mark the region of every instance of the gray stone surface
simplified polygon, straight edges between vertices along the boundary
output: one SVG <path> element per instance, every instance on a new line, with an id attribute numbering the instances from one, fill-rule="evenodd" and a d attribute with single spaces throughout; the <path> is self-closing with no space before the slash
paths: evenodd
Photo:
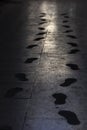
<path id="1" fill-rule="evenodd" d="M 87 23 L 87 14 L 86 16 L 87 8 L 87 1 L 77 0 L 78 1 L 72 0 L 16 0 L 0 0 L 0 130 L 49 130 L 87 130 L 87 102 L 87 91 L 86 87 L 87 83 Z M 66 115 L 65 112 L 62 116 L 58 113 L 62 111 L 73 112 L 79 120 L 80 124 L 74 124 L 73 115 Z M 64 94 L 66 97 L 66 99 L 57 98 L 52 96 L 56 94 L 58 97 L 58 94 Z M 70 54 L 68 53 L 74 49 L 80 50 L 76 53 Z M 71 83 L 70 79 L 74 79 L 77 81 Z M 56 104 L 58 99 L 60 102 L 60 104 Z M 65 82 L 67 81 L 69 85 Z M 64 104 L 61 102 L 63 100 Z"/>

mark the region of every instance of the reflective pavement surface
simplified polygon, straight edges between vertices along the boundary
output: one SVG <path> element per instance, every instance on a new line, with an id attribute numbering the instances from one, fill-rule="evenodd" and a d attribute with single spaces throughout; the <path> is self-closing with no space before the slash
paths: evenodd
<path id="1" fill-rule="evenodd" d="M 87 130 L 87 94 L 87 56 L 87 13 L 86 15 L 87 7 L 87 1 L 77 0 L 14 0 L 0 0 L 0 130 Z"/>

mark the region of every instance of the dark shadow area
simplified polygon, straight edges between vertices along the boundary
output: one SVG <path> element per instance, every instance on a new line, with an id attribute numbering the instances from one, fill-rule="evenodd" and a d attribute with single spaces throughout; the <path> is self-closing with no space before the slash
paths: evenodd
<path id="1" fill-rule="evenodd" d="M 0 127 L 0 130 L 12 130 L 12 127 L 7 125 Z"/>
<path id="2" fill-rule="evenodd" d="M 15 74 L 15 76 L 18 80 L 23 81 L 28 81 L 27 77 L 26 79 L 26 74 L 22 73 L 19 73 Z"/>
<path id="3" fill-rule="evenodd" d="M 24 88 L 15 87 L 17 88 L 12 88 L 7 91 L 5 95 L 6 98 L 12 98 L 13 97 L 18 93 L 24 90 L 22 89 Z"/>
<path id="4" fill-rule="evenodd" d="M 18 4 L 23 3 L 21 1 L 17 1 L 7 0 L 0 0 L 0 3 L 5 4 Z"/>

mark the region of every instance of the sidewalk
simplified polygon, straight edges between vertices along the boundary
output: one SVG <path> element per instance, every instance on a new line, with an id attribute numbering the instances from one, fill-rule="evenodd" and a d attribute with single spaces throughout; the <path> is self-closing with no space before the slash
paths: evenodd
<path id="1" fill-rule="evenodd" d="M 87 102 L 87 91 L 86 87 L 87 81 L 87 34 L 87 16 L 86 14 L 87 2 L 68 0 L 65 3 L 65 0 L 35 0 L 17 1 L 11 1 L 6 2 L 4 1 L 2 6 L 0 1 L 0 65 L 0 130 L 87 130 Z"/>

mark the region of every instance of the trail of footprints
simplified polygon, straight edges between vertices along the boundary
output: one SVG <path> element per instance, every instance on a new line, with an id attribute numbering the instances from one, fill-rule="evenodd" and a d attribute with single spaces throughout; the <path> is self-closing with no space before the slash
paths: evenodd
<path id="1" fill-rule="evenodd" d="M 80 122 L 76 114 L 73 112 L 69 110 L 62 110 L 58 112 L 58 114 L 66 119 L 67 123 L 69 123 L 71 125 L 79 125 L 80 123 Z M 69 18 L 70 18 L 67 13 L 64 13 L 60 15 L 64 17 L 63 24 L 62 26 L 68 30 L 64 31 L 65 34 L 67 34 L 66 37 L 72 40 L 76 40 L 77 38 L 75 35 L 69 34 L 73 32 L 73 30 L 72 30 L 70 25 L 66 25 L 67 23 L 69 24 Z M 65 94 L 61 93 L 55 93 L 51 96 L 56 100 L 54 102 L 56 106 L 58 105 L 62 105 L 66 103 L 67 97 Z M 69 78 L 65 79 L 64 83 L 60 84 L 61 87 L 68 87 L 73 84 L 77 82 L 77 79 L 75 78 Z M 72 48 L 68 54 L 75 54 L 80 51 L 77 47 L 78 47 L 78 44 L 75 42 L 68 42 L 67 44 L 71 46 L 71 47 L 75 47 L 74 48 L 73 50 Z M 70 69 L 74 70 L 78 70 L 80 69 L 78 65 L 76 64 L 71 63 L 67 63 L 66 66 L 68 66 Z"/>
<path id="2" fill-rule="evenodd" d="M 44 39 L 45 38 L 44 35 L 47 34 L 47 33 L 44 27 L 40 26 L 42 25 L 48 22 L 47 21 L 44 17 L 45 17 L 46 13 L 41 13 L 39 17 L 40 17 L 41 22 L 39 24 L 39 28 L 38 26 L 39 33 L 35 35 L 38 36 L 35 40 L 34 38 L 34 41 L 40 41 Z M 12 88 L 7 91 L 5 95 L 6 98 L 11 98 L 15 96 L 17 95 L 15 94 L 19 94 L 18 93 L 23 91 L 23 88 L 19 87 L 14 87 L 16 88 Z M 15 75 L 15 79 L 16 77 L 18 81 L 24 81 L 24 82 L 28 81 L 27 75 L 24 73 L 16 73 Z M 36 57 L 30 57 L 32 58 L 28 58 L 23 62 L 26 64 L 30 64 L 39 59 Z M 26 49 L 30 49 L 28 50 L 35 48 L 39 46 L 37 44 L 33 44 L 28 46 L 27 45 Z"/>
<path id="3" fill-rule="evenodd" d="M 6 93 L 5 94 L 5 98 L 13 98 L 14 97 L 19 93 L 23 91 L 23 88 L 19 87 L 16 87 L 8 89 Z M 44 36 L 42 35 L 46 34 L 47 34 L 47 33 L 44 27 L 39 26 L 38 29 L 40 31 L 42 31 L 37 34 L 36 35 L 36 36 L 40 36 L 35 39 L 33 40 L 35 41 L 39 41 L 44 39 Z M 16 73 L 15 76 L 16 79 L 17 77 L 18 81 L 23 81 L 24 82 L 28 81 L 27 75 L 24 73 Z M 32 58 L 28 58 L 23 62 L 26 64 L 30 64 L 39 59 L 35 57 L 30 57 Z M 39 25 L 42 25 L 48 22 L 45 20 L 47 19 L 43 18 L 46 14 L 45 13 L 41 13 L 40 17 L 41 19 L 41 23 L 40 21 Z M 0 129 L 1 130 L 12 130 L 12 127 L 5 125 L 7 126 L 2 126 Z M 32 49 L 38 46 L 37 44 L 34 44 L 27 46 L 26 49 Z"/>
<path id="4" fill-rule="evenodd" d="M 58 114 L 66 119 L 67 123 L 71 124 L 72 125 L 79 125 L 80 123 L 80 122 L 77 116 L 74 112 L 67 110 L 62 110 L 58 112 Z M 43 32 L 39 32 L 39 33 L 35 35 L 40 36 L 33 40 L 36 41 L 40 41 L 44 39 L 44 36 L 43 35 L 47 33 L 45 30 L 46 29 L 40 26 L 48 22 L 47 21 L 45 18 L 44 18 L 46 14 L 45 13 L 41 13 L 40 15 L 41 21 L 39 24 L 39 25 L 38 29 Z M 67 97 L 65 94 L 61 93 L 55 93 L 51 96 L 56 100 L 54 101 L 55 105 L 62 105 L 66 103 Z M 17 87 L 16 88 L 12 88 L 7 91 L 5 95 L 5 97 L 10 98 L 14 97 L 16 94 L 24 90 L 22 89 L 24 88 Z M 73 78 L 68 78 L 66 79 L 65 79 L 64 83 L 60 84 L 61 87 L 68 87 L 72 84 L 76 83 L 77 81 L 77 79 Z M 68 33 L 72 33 L 73 31 L 70 26 L 71 25 L 63 25 L 63 27 L 67 29 L 64 33 L 67 34 L 66 36 L 71 39 L 74 40 L 72 39 L 77 39 L 77 37 L 73 35 L 72 35 Z M 25 73 L 18 73 L 14 75 L 16 76 L 15 77 L 20 81 L 26 81 L 24 82 L 28 81 L 28 79 Z M 73 49 L 67 54 L 74 54 L 78 52 L 79 51 L 76 47 L 79 47 L 78 46 L 78 44 L 74 42 L 68 42 L 67 44 L 73 47 L 75 47 L 74 49 Z M 77 64 L 69 63 L 65 65 L 68 66 L 70 69 L 75 70 L 79 70 L 79 68 Z M 31 57 L 31 58 L 26 59 L 24 63 L 27 64 L 33 63 L 35 61 L 39 59 L 35 57 Z M 63 16 L 65 20 L 63 20 L 63 24 L 64 24 L 67 23 L 65 24 L 69 23 L 69 19 L 70 17 L 66 14 L 68 13 L 64 13 L 60 15 Z M 27 49 L 32 49 L 38 46 L 37 44 L 32 44 L 34 45 L 30 45 L 25 48 Z"/>

